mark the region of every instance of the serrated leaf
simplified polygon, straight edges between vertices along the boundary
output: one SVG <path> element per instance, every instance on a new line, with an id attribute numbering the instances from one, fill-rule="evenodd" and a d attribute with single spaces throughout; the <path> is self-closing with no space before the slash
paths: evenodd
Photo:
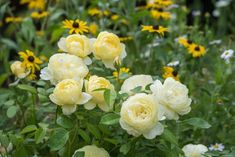
<path id="1" fill-rule="evenodd" d="M 113 113 L 109 113 L 105 115 L 101 118 L 100 124 L 101 123 L 102 124 L 109 125 L 113 125 L 119 123 L 120 115 Z"/>

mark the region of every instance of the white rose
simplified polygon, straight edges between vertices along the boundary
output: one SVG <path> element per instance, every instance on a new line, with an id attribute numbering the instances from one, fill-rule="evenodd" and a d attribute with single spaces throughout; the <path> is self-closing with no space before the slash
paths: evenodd
<path id="1" fill-rule="evenodd" d="M 76 153 L 80 152 L 84 152 L 85 154 L 85 156 L 83 157 L 110 157 L 108 153 L 105 149 L 101 148 L 96 147 L 98 146 L 92 145 L 89 145 L 85 146 L 75 151 L 72 157 L 76 157 Z"/>
<path id="2" fill-rule="evenodd" d="M 15 61 L 15 62 L 11 64 L 10 68 L 12 72 L 16 77 L 21 78 L 25 78 L 29 73 L 29 71 L 27 71 L 26 67 L 23 66 L 22 62 L 18 61 Z"/>
<path id="3" fill-rule="evenodd" d="M 159 121 L 162 117 L 162 115 L 159 106 L 153 99 L 152 95 L 148 95 L 143 93 L 139 93 L 135 95 L 128 98 L 122 105 L 120 114 L 121 116 L 120 121 L 119 121 L 122 128 L 128 132 L 128 134 L 130 134 L 137 137 L 143 134 L 144 137 L 148 139 L 152 139 L 156 137 L 158 135 L 162 134 L 164 128 Z"/>
<path id="4" fill-rule="evenodd" d="M 107 89 L 114 90 L 114 86 L 106 79 L 102 77 L 100 77 L 93 75 L 95 76 L 91 76 L 88 81 L 85 82 L 85 86 L 86 92 L 92 96 L 92 99 L 87 103 L 86 103 L 84 107 L 87 109 L 93 109 L 96 105 L 97 104 L 100 109 L 106 112 L 109 111 L 112 107 L 113 106 L 108 106 L 110 105 L 106 103 L 104 97 L 104 90 L 99 91 L 95 91 L 95 90 L 103 88 Z"/>
<path id="5" fill-rule="evenodd" d="M 44 80 L 50 80 L 53 85 L 54 83 L 54 85 L 61 81 L 65 79 L 73 79 L 78 80 L 83 78 L 87 75 L 89 71 L 87 67 L 82 60 L 82 59 L 74 55 L 67 54 L 63 53 L 59 54 L 56 54 L 51 57 L 50 56 L 49 62 L 47 67 L 41 70 L 41 72 L 40 77 Z"/>
<path id="6" fill-rule="evenodd" d="M 88 102 L 91 98 L 91 97 L 89 94 L 82 92 L 83 82 L 82 80 L 78 81 L 76 81 L 72 79 L 65 79 L 57 84 L 52 94 L 49 96 L 51 101 L 58 105 L 62 107 L 62 110 L 65 115 L 69 115 L 76 111 L 76 108 L 78 104 L 84 104 Z"/>
<path id="7" fill-rule="evenodd" d="M 102 60 L 102 61 L 106 67 L 111 68 L 113 69 L 114 67 L 113 63 L 116 58 L 123 59 L 126 55 L 125 46 L 122 42 L 121 44 L 119 37 L 117 35 L 105 31 L 100 33 L 99 34 L 97 38 L 98 39 L 92 39 L 93 43 L 93 50 L 94 56 L 98 59 Z"/>
<path id="8" fill-rule="evenodd" d="M 88 56 L 92 51 L 90 40 L 90 39 L 83 35 L 78 34 L 69 35 L 69 36 L 65 38 L 64 37 L 60 38 L 59 43 L 58 41 L 58 46 L 62 51 L 67 52 L 70 54 L 75 55 L 82 58 L 87 65 L 91 64 L 91 60 Z"/>
<path id="9" fill-rule="evenodd" d="M 153 80 L 151 76 L 149 75 L 135 75 L 130 77 L 124 81 L 121 87 L 120 93 L 128 93 L 130 95 L 134 93 L 132 92 L 131 91 L 131 90 L 139 86 L 141 86 L 143 91 L 143 88 L 144 90 L 146 86 L 154 82 L 153 81 Z"/>
<path id="10" fill-rule="evenodd" d="M 185 157 L 203 157 L 203 154 L 207 152 L 208 150 L 209 149 L 205 146 L 201 144 L 196 145 L 191 144 L 185 145 L 182 149 L 183 153 L 184 151 Z"/>
<path id="11" fill-rule="evenodd" d="M 164 82 L 164 84 L 163 84 L 158 80 L 155 81 L 153 85 L 150 86 L 150 88 L 153 93 L 155 100 L 159 102 L 164 109 L 166 118 L 170 119 L 174 119 L 176 120 L 180 117 L 177 115 L 184 115 L 190 112 L 191 108 L 190 105 L 192 100 L 188 97 L 188 90 L 186 86 L 182 84 L 178 81 L 176 81 L 172 78 L 167 78 Z"/>

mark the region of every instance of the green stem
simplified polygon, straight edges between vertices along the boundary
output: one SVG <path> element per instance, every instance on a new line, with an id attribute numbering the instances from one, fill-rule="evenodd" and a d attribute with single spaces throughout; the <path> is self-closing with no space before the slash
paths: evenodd
<path id="1" fill-rule="evenodd" d="M 35 124 L 37 124 L 36 115 L 36 98 L 35 94 L 32 94 L 32 106 L 33 114 L 32 112 L 33 116 L 33 120 Z"/>

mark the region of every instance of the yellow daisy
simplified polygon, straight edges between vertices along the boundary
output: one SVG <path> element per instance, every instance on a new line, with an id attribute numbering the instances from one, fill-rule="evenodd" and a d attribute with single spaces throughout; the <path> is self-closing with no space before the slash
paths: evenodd
<path id="1" fill-rule="evenodd" d="M 18 53 L 23 60 L 22 65 L 26 67 L 27 69 L 31 70 L 31 73 L 35 73 L 36 68 L 38 71 L 40 68 L 38 64 L 42 64 L 42 61 L 38 58 L 36 57 L 32 51 L 28 50 L 26 50 L 26 52 L 21 51 L 21 52 Z"/>
<path id="2" fill-rule="evenodd" d="M 188 47 L 192 44 L 194 43 L 192 41 L 182 37 L 181 36 L 178 40 L 179 44 L 180 44 L 187 48 Z"/>
<path id="3" fill-rule="evenodd" d="M 89 31 L 89 29 L 87 25 L 86 25 L 87 23 L 83 21 L 76 19 L 78 20 L 64 20 L 63 23 L 64 24 L 64 28 L 70 29 L 69 33 L 72 34 L 79 34 L 77 33 L 82 34 L 85 33 L 83 32 L 88 33 Z"/>
<path id="4" fill-rule="evenodd" d="M 115 21 L 119 19 L 119 15 L 115 14 L 110 17 L 111 19 L 111 20 Z"/>
<path id="5" fill-rule="evenodd" d="M 98 17 L 102 16 L 102 11 L 97 8 L 89 8 L 88 10 L 88 14 L 92 16 L 100 16 Z"/>
<path id="6" fill-rule="evenodd" d="M 173 4 L 173 1 L 171 0 L 155 0 L 154 3 L 157 4 L 161 5 L 161 6 L 165 7 L 169 6 Z"/>
<path id="7" fill-rule="evenodd" d="M 15 17 L 11 16 L 13 17 L 6 17 L 5 22 L 8 23 L 19 23 L 23 21 L 23 18 L 21 17 Z"/>
<path id="8" fill-rule="evenodd" d="M 191 55 L 195 58 L 202 56 L 206 53 L 206 51 L 205 47 L 204 47 L 200 45 L 195 44 L 191 44 L 188 48 L 188 52 L 191 54 L 193 54 Z"/>
<path id="9" fill-rule="evenodd" d="M 142 30 L 140 31 L 147 31 L 151 33 L 155 32 L 163 36 L 164 36 L 164 33 L 168 31 L 168 29 L 162 26 L 157 25 L 153 26 L 146 25 L 142 25 Z"/>
<path id="10" fill-rule="evenodd" d="M 169 77 L 171 77 L 176 80 L 179 81 L 179 75 L 177 71 L 173 68 L 169 66 L 164 66 L 163 69 L 163 78 L 165 79 Z"/>
<path id="11" fill-rule="evenodd" d="M 46 4 L 45 0 L 30 0 L 28 3 L 28 8 L 31 9 L 35 9 L 44 10 L 46 5 Z"/>
<path id="12" fill-rule="evenodd" d="M 131 74 L 130 71 L 130 69 L 125 67 L 122 67 L 122 69 L 121 67 L 119 71 L 115 71 L 113 72 L 113 76 L 117 78 L 121 75 L 119 74 Z"/>
<path id="13" fill-rule="evenodd" d="M 92 35 L 96 35 L 98 31 L 99 28 L 97 24 L 93 22 L 93 24 L 92 22 L 89 26 L 89 31 Z"/>
<path id="14" fill-rule="evenodd" d="M 130 36 L 125 36 L 127 37 L 119 37 L 120 41 L 122 42 L 126 41 L 131 40 L 134 38 Z"/>
<path id="15" fill-rule="evenodd" d="M 161 9 L 157 9 L 159 10 L 151 10 L 150 12 L 151 16 L 155 19 L 158 19 L 163 18 L 161 19 L 166 19 L 166 20 L 171 18 L 171 13 L 169 12 L 164 11 Z"/>
<path id="16" fill-rule="evenodd" d="M 35 19 L 40 19 L 45 17 L 48 16 L 49 12 L 45 11 L 36 11 L 31 13 L 31 17 Z"/>

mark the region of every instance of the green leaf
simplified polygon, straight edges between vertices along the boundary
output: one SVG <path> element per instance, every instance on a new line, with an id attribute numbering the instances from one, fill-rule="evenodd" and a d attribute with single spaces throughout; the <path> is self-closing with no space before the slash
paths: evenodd
<path id="1" fill-rule="evenodd" d="M 20 133 L 23 134 L 31 132 L 37 130 L 37 127 L 34 125 L 30 125 L 26 126 Z"/>
<path id="2" fill-rule="evenodd" d="M 137 93 L 141 92 L 142 88 L 141 86 L 137 86 L 139 87 L 135 87 L 135 88 L 131 90 L 132 92 Z"/>
<path id="3" fill-rule="evenodd" d="M 165 129 L 162 135 L 162 139 L 163 138 L 167 141 L 175 145 L 179 145 L 178 144 L 177 140 L 175 136 L 170 130 L 166 129 Z"/>
<path id="4" fill-rule="evenodd" d="M 88 133 L 82 130 L 83 129 L 78 129 L 78 133 L 88 144 L 90 142 L 90 138 L 88 134 L 86 134 Z"/>
<path id="5" fill-rule="evenodd" d="M 83 151 L 76 151 L 73 155 L 72 157 L 85 157 L 85 152 Z"/>
<path id="6" fill-rule="evenodd" d="M 211 127 L 211 125 L 206 121 L 200 118 L 198 118 L 194 117 L 196 118 L 191 118 L 183 121 L 183 122 L 196 127 L 201 128 L 205 128 L 206 129 Z"/>
<path id="7" fill-rule="evenodd" d="M 98 139 L 102 138 L 101 137 L 101 134 L 98 128 L 95 126 L 89 123 L 87 123 L 87 127 L 89 131 L 90 132 Z"/>
<path id="8" fill-rule="evenodd" d="M 114 103 L 117 95 L 115 91 L 114 90 L 106 89 L 104 92 L 104 98 L 106 103 L 110 106 L 112 106 Z"/>
<path id="9" fill-rule="evenodd" d="M 44 128 L 39 128 L 35 133 L 35 140 L 36 144 L 38 144 L 42 142 L 46 134 L 46 129 Z"/>
<path id="10" fill-rule="evenodd" d="M 105 115 L 101 118 L 100 124 L 101 123 L 102 124 L 109 125 L 113 125 L 118 123 L 120 118 L 120 115 L 113 113 L 109 113 Z"/>
<path id="11" fill-rule="evenodd" d="M 49 140 L 49 146 L 53 152 L 54 151 L 61 149 L 65 144 L 66 144 L 68 139 L 69 139 L 69 132 L 66 130 L 62 128 L 59 128 L 55 130 L 51 136 Z"/>
<path id="12" fill-rule="evenodd" d="M 121 152 L 125 155 L 130 151 L 131 147 L 131 142 L 127 143 L 121 146 L 120 148 L 120 152 Z"/>
<path id="13" fill-rule="evenodd" d="M 23 84 L 21 84 L 17 86 L 19 89 L 25 90 L 31 93 L 36 94 L 37 94 L 37 92 L 36 88 L 33 87 L 29 85 Z"/>
<path id="14" fill-rule="evenodd" d="M 9 48 L 17 50 L 18 48 L 18 47 L 14 41 L 4 38 L 2 38 L 1 40 L 1 44 L 2 42 L 3 44 L 8 46 Z"/>
<path id="15" fill-rule="evenodd" d="M 7 111 L 7 117 L 10 118 L 14 117 L 16 115 L 18 108 L 19 107 L 13 106 L 12 106 L 8 108 Z"/>
<path id="16" fill-rule="evenodd" d="M 68 129 L 73 127 L 73 122 L 71 121 L 72 120 L 67 117 L 62 115 L 63 116 L 61 116 L 56 120 L 57 124 L 63 127 Z"/>

